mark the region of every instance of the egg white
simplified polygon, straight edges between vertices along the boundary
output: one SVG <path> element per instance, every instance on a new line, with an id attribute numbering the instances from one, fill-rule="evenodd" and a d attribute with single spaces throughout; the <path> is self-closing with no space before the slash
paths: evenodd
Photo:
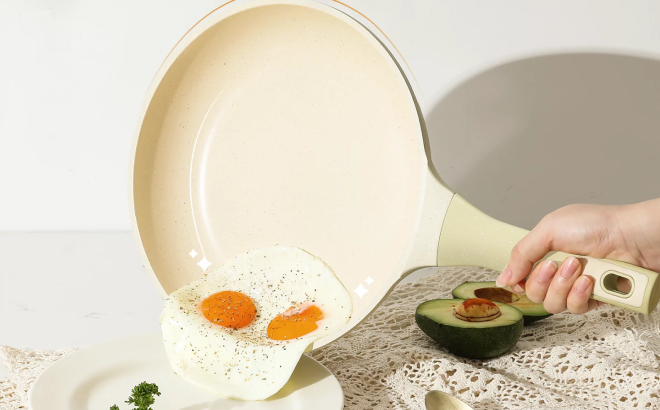
<path id="1" fill-rule="evenodd" d="M 320 259 L 300 249 L 286 246 L 275 246 L 251 251 L 240 255 L 206 276 L 175 291 L 166 300 L 161 319 L 163 338 L 169 361 L 176 374 L 199 387 L 222 396 L 245 400 L 262 400 L 275 394 L 286 384 L 303 353 L 310 344 L 339 329 L 349 321 L 352 310 L 351 296 L 330 268 Z M 249 296 L 257 307 L 257 316 L 249 326 L 235 330 L 213 324 L 204 317 L 199 307 L 202 301 L 209 296 L 224 290 L 237 291 Z M 323 319 L 318 323 L 318 329 L 300 338 L 284 341 L 271 340 L 267 335 L 267 327 L 271 320 L 291 307 L 310 301 L 323 311 Z"/>

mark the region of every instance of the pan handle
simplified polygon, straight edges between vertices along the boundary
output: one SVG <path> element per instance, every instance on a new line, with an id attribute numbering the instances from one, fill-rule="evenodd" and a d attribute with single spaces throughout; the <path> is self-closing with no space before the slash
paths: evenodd
<path id="1" fill-rule="evenodd" d="M 526 235 L 528 231 L 497 220 L 485 214 L 468 202 L 458 194 L 454 194 L 444 219 L 439 241 L 438 256 L 438 266 L 479 266 L 501 271 L 508 262 L 511 251 L 517 242 Z M 647 314 L 654 310 L 660 298 L 660 281 L 656 272 L 622 262 L 576 255 L 583 265 L 583 274 L 591 277 L 594 281 L 594 290 L 591 298 L 627 309 Z M 627 294 L 616 289 L 616 284 L 619 276 L 631 281 L 632 289 Z M 571 255 L 563 252 L 550 252 L 543 258 L 562 262 Z"/>

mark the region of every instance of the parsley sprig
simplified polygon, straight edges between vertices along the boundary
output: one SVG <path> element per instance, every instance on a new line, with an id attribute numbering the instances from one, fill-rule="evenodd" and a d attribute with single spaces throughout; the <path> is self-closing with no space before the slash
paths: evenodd
<path id="1" fill-rule="evenodd" d="M 155 401 L 154 395 L 161 396 L 157 385 L 152 383 L 143 382 L 132 389 L 132 394 L 126 402 L 135 406 L 134 410 L 154 410 L 150 407 Z M 113 405 L 109 410 L 119 410 L 118 405 Z"/>

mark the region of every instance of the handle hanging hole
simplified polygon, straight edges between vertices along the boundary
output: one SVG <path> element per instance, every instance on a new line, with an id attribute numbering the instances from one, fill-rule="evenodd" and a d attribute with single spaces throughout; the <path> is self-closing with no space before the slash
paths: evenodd
<path id="1" fill-rule="evenodd" d="M 626 298 L 632 295 L 634 287 L 634 283 L 631 277 L 622 273 L 613 271 L 607 271 L 602 278 L 602 283 L 603 289 L 609 293 L 622 298 Z"/>

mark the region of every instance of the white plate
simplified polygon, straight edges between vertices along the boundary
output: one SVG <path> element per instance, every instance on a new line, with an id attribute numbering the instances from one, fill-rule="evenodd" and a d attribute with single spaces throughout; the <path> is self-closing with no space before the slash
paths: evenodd
<path id="1" fill-rule="evenodd" d="M 130 395 L 132 387 L 144 381 L 157 384 L 161 393 L 152 407 L 157 410 L 267 409 L 288 409 L 342 410 L 343 406 L 343 392 L 336 378 L 322 365 L 304 354 L 291 378 L 281 391 L 266 401 L 250 402 L 225 399 L 191 385 L 174 374 L 169 366 L 160 333 L 126 338 L 88 347 L 59 360 L 38 377 L 29 393 L 29 410 L 106 410 L 116 403 L 122 410 L 131 408 L 125 401 Z"/>

